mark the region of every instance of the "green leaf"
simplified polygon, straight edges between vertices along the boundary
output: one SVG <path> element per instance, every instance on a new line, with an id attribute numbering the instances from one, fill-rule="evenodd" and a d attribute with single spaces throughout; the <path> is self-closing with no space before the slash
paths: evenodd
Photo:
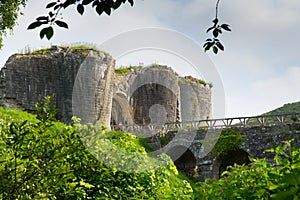
<path id="1" fill-rule="evenodd" d="M 287 183 L 291 185 L 297 185 L 299 183 L 300 179 L 300 174 L 293 173 L 291 174 L 287 174 L 283 176 L 282 181 L 282 182 Z"/>
<path id="2" fill-rule="evenodd" d="M 299 188 L 292 188 L 289 190 L 285 191 L 281 191 L 275 194 L 272 194 L 271 197 L 273 199 L 281 200 L 286 199 L 290 199 L 296 194 L 299 192 Z"/>
<path id="3" fill-rule="evenodd" d="M 61 8 L 61 4 L 57 5 L 54 7 L 54 10 L 57 10 L 60 6 Z"/>
<path id="4" fill-rule="evenodd" d="M 49 21 L 49 20 L 48 16 L 41 16 L 35 19 L 38 21 Z"/>
<path id="5" fill-rule="evenodd" d="M 214 45 L 214 42 L 206 42 L 203 47 L 204 47 L 204 50 L 207 51 Z"/>
<path id="6" fill-rule="evenodd" d="M 216 45 L 220 50 L 224 51 L 224 46 L 219 42 L 217 42 Z"/>
<path id="7" fill-rule="evenodd" d="M 56 5 L 58 3 L 56 2 L 52 2 L 48 4 L 47 4 L 46 8 L 50 8 Z"/>
<path id="8" fill-rule="evenodd" d="M 104 11 L 101 5 L 99 3 L 96 8 L 96 13 L 97 11 L 98 15 L 101 15 L 103 12 Z"/>
<path id="9" fill-rule="evenodd" d="M 28 30 L 37 28 L 38 27 L 42 25 L 44 23 L 37 21 L 32 23 L 27 27 Z"/>
<path id="10" fill-rule="evenodd" d="M 92 5 L 92 7 L 98 6 L 100 3 L 99 1 L 94 1 Z"/>
<path id="11" fill-rule="evenodd" d="M 213 48 L 213 51 L 216 55 L 218 53 L 218 49 L 215 45 Z"/>
<path id="12" fill-rule="evenodd" d="M 268 189 L 270 190 L 274 190 L 280 187 L 280 185 L 271 185 L 271 187 L 270 185 Z"/>
<path id="13" fill-rule="evenodd" d="M 83 5 L 87 5 L 94 1 L 95 0 L 83 0 L 82 3 Z"/>
<path id="14" fill-rule="evenodd" d="M 21 127 L 23 127 L 28 121 L 29 120 L 25 120 L 25 122 L 24 120 L 20 126 Z"/>
<path id="15" fill-rule="evenodd" d="M 84 12 L 84 6 L 82 4 L 78 4 L 77 8 L 78 14 L 79 12 L 82 16 Z"/>
<path id="16" fill-rule="evenodd" d="M 111 13 L 111 9 L 110 6 L 105 6 L 104 8 L 104 12 L 108 15 L 112 14 Z"/>
<path id="17" fill-rule="evenodd" d="M 215 28 L 215 26 L 211 26 L 213 27 L 208 28 L 206 32 L 208 33 L 210 31 Z"/>
<path id="18" fill-rule="evenodd" d="M 128 0 L 128 1 L 132 7 L 134 5 L 134 1 L 132 0 Z"/>
<path id="19" fill-rule="evenodd" d="M 67 23 L 64 22 L 59 20 L 56 20 L 55 23 L 60 27 L 68 29 L 68 27 Z"/>
<path id="20" fill-rule="evenodd" d="M 52 37 L 54 33 L 53 29 L 50 25 L 50 27 L 43 28 L 40 32 L 40 38 L 43 39 L 44 37 L 45 35 L 49 41 Z"/>
<path id="21" fill-rule="evenodd" d="M 222 24 L 221 27 L 222 28 L 227 31 L 231 31 L 231 30 L 228 24 Z"/>
<path id="22" fill-rule="evenodd" d="M 213 35 L 214 37 L 218 37 L 219 33 L 218 29 L 216 27 L 213 31 Z"/>
<path id="23" fill-rule="evenodd" d="M 123 1 L 116 1 L 113 6 L 113 9 L 117 9 L 121 6 L 122 2 Z"/>

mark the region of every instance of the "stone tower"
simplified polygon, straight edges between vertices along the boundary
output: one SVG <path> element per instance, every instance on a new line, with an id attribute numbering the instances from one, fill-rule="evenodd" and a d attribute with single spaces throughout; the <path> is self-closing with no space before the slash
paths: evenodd
<path id="1" fill-rule="evenodd" d="M 40 50 L 30 53 L 12 55 L 1 70 L 0 91 L 0 104 L 7 108 L 22 108 L 28 111 L 33 111 L 35 103 L 41 100 L 43 97 L 54 94 L 59 117 L 63 122 L 69 123 L 75 111 L 84 122 L 92 122 L 96 119 L 100 123 L 109 126 L 110 122 L 114 68 L 114 59 L 109 55 L 99 50 L 63 47 L 56 47 Z"/>

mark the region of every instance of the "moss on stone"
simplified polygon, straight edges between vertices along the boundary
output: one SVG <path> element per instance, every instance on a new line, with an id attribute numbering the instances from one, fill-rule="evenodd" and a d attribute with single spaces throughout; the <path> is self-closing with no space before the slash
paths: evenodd
<path id="1" fill-rule="evenodd" d="M 115 74 L 119 76 L 124 76 L 131 73 L 133 69 L 134 70 L 138 70 L 142 68 L 141 66 L 131 66 L 127 67 L 120 67 L 115 69 Z"/>
<path id="2" fill-rule="evenodd" d="M 198 84 L 204 85 L 204 86 L 208 85 L 211 89 L 213 86 L 213 84 L 212 83 L 208 83 L 205 81 L 201 79 L 196 78 L 191 76 L 186 76 L 178 81 L 182 82 L 183 82 L 183 81 L 187 83 L 191 83 L 192 82 Z"/>
<path id="3" fill-rule="evenodd" d="M 96 51 L 102 53 L 106 55 L 110 55 L 108 53 L 100 50 L 95 47 L 91 46 L 84 45 L 68 46 L 56 46 L 54 45 L 49 48 L 45 48 L 36 50 L 33 50 L 27 49 L 27 52 L 22 54 L 17 54 L 20 55 L 45 55 L 49 54 L 53 51 L 61 50 L 64 51 Z M 87 53 L 86 56 L 88 55 Z"/>

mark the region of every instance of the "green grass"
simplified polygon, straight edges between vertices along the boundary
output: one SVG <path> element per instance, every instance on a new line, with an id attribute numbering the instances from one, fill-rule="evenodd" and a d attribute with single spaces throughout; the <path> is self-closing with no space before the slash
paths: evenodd
<path id="1" fill-rule="evenodd" d="M 115 74 L 118 76 L 124 76 L 131 73 L 132 70 L 141 69 L 141 66 L 131 66 L 127 67 L 120 67 L 115 69 Z"/>
<path id="2" fill-rule="evenodd" d="M 205 81 L 201 79 L 196 78 L 191 76 L 185 76 L 185 77 L 180 79 L 179 81 L 183 81 L 187 83 L 193 82 L 199 84 L 206 86 L 207 84 L 211 89 L 213 86 L 213 84 L 212 83 L 208 83 Z"/>
<path id="3" fill-rule="evenodd" d="M 105 52 L 100 50 L 93 46 L 83 45 L 75 45 L 73 46 L 56 46 L 60 49 L 66 50 L 68 49 L 74 51 L 80 51 L 91 50 L 100 52 L 106 54 L 104 55 L 108 55 L 109 54 Z M 51 48 L 46 48 L 35 50 L 28 49 L 28 52 L 24 53 L 24 55 L 46 55 L 50 53 L 55 49 Z"/>
<path id="4" fill-rule="evenodd" d="M 20 110 L 14 109 L 5 109 L 2 107 L 0 107 L 0 118 L 5 119 L 5 118 L 10 117 L 16 120 L 27 120 L 34 123 L 37 122 L 39 121 L 37 120 L 35 115 L 31 114 L 28 113 Z"/>
<path id="5" fill-rule="evenodd" d="M 296 113 L 300 113 L 300 101 L 298 102 L 297 102 L 285 104 L 283 106 L 268 112 L 262 115 L 274 115 L 287 114 Z"/>

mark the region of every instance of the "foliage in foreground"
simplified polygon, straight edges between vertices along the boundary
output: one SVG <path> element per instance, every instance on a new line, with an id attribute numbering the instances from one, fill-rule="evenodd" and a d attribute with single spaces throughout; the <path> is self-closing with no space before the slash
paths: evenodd
<path id="1" fill-rule="evenodd" d="M 224 172 L 222 178 L 218 180 L 208 180 L 205 182 L 198 184 L 199 196 L 203 199 L 250 199 L 248 200 L 257 199 L 276 199 L 280 200 L 285 199 L 300 199 L 300 148 L 298 147 L 291 148 L 291 143 L 290 141 L 269 151 L 276 153 L 275 159 L 276 163 L 276 167 L 267 163 L 266 159 L 252 159 L 252 163 L 249 165 L 235 166 Z"/>
<path id="2" fill-rule="evenodd" d="M 121 171 L 115 168 L 106 165 L 98 160 L 86 149 L 78 135 L 79 130 L 85 130 L 94 131 L 100 138 L 100 144 L 108 144 L 127 151 L 134 152 L 138 152 L 141 156 L 136 159 L 154 159 L 147 156 L 145 149 L 141 145 L 141 141 L 128 133 L 118 132 L 107 132 L 102 129 L 95 129 L 97 127 L 77 124 L 70 126 L 49 120 L 54 116 L 44 111 L 51 110 L 51 106 L 43 105 L 44 109 L 39 109 L 38 119 L 20 111 L 15 111 L 0 109 L 0 199 L 166 199 L 190 199 L 193 192 L 188 182 L 178 178 L 176 168 L 170 159 L 169 164 L 156 170 L 152 170 L 142 173 L 133 173 Z M 169 160 L 166 156 L 165 160 Z"/>
<path id="3" fill-rule="evenodd" d="M 25 6 L 27 0 L 4 0 L 6 1 L 1 0 L 0 3 L 0 49 L 1 49 L 3 45 L 2 41 L 4 36 L 6 36 L 8 32 L 13 30 L 14 27 L 17 23 L 17 17 L 21 14 L 23 14 L 20 11 L 21 6 Z"/>

